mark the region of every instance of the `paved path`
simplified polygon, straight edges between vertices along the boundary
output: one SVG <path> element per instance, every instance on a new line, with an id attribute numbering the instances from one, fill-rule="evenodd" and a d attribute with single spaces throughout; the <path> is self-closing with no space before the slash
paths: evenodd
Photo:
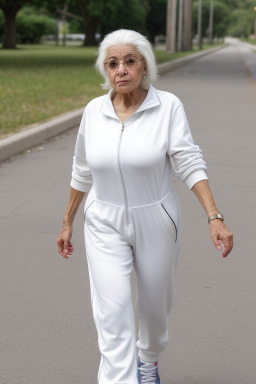
<path id="1" fill-rule="evenodd" d="M 256 159 L 255 155 L 256 87 L 243 61 L 239 43 L 226 48 L 163 76 L 159 79 L 157 87 L 173 92 L 181 99 L 185 107 L 195 141 L 202 147 L 208 166 L 208 174 L 217 204 L 234 234 L 235 248 L 227 260 L 223 260 L 211 243 L 205 214 L 196 199 L 183 183 L 175 180 L 175 186 L 180 197 L 183 209 L 184 230 L 183 243 L 177 275 L 176 295 L 169 326 L 170 341 L 159 362 L 163 384 L 256 384 L 256 343 L 255 320 L 256 316 L 255 249 L 255 183 Z M 1 315 L 0 330 L 0 384 L 96 384 L 96 380 L 99 358 L 96 333 L 91 310 L 88 275 L 83 242 L 83 220 L 82 209 L 78 215 L 74 230 L 75 253 L 71 259 L 65 260 L 57 253 L 55 244 L 68 196 L 68 189 L 76 131 L 71 131 L 23 155 L 16 157 L 0 166 L 1 263 L 0 268 Z M 133 288 L 135 280 L 132 275 Z"/>

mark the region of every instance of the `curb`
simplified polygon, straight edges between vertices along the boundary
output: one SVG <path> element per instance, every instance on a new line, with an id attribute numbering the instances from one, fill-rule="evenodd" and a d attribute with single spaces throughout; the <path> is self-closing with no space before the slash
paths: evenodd
<path id="1" fill-rule="evenodd" d="M 190 62 L 198 59 L 211 53 L 213 53 L 228 46 L 228 44 L 225 44 L 218 47 L 212 48 L 206 50 L 201 52 L 197 52 L 187 56 L 177 59 L 163 63 L 158 65 L 158 70 L 160 75 L 172 70 L 176 69 Z"/>
<path id="2" fill-rule="evenodd" d="M 0 139 L 0 163 L 15 155 L 19 154 L 33 147 L 38 145 L 44 141 L 49 139 L 73 128 L 79 126 L 84 109 L 84 107 L 77 110 L 62 114 L 48 122 L 32 127 L 3 139 Z M 209 49 L 202 52 L 198 52 L 175 60 L 163 63 L 158 65 L 159 74 L 162 74 L 177 68 L 201 57 L 214 52 L 227 46 L 227 44 L 219 47 Z"/>
<path id="3" fill-rule="evenodd" d="M 49 139 L 75 127 L 79 126 L 84 108 L 80 108 L 80 109 L 70 112 L 62 114 L 56 118 L 48 122 L 27 129 L 21 132 L 12 135 L 6 138 L 0 140 L 0 162 L 1 162 L 28 149 L 38 145 L 44 141 Z"/>

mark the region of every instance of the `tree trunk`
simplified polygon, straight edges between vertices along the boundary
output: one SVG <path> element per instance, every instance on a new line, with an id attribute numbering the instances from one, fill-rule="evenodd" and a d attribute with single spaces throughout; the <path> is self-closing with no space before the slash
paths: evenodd
<path id="1" fill-rule="evenodd" d="M 178 51 L 182 51 L 182 47 L 183 33 L 183 17 L 184 5 L 183 0 L 179 0 L 179 8 L 178 25 Z"/>
<path id="2" fill-rule="evenodd" d="M 176 16 L 177 8 L 177 0 L 168 0 L 167 5 L 167 22 L 166 45 L 166 49 L 167 53 L 175 53 L 176 51 L 176 24 L 177 14 Z"/>
<path id="3" fill-rule="evenodd" d="M 16 47 L 16 24 L 15 22 L 16 14 L 14 15 L 5 15 L 5 22 L 3 38 L 3 43 L 2 48 L 5 49 L 15 49 Z"/>
<path id="4" fill-rule="evenodd" d="M 1 1 L 0 6 L 4 14 L 5 20 L 3 39 L 3 43 L 2 48 L 5 49 L 15 49 L 16 47 L 16 20 L 15 22 L 17 12 L 19 11 L 26 1 L 27 0 L 4 0 L 6 1 Z"/>
<path id="5" fill-rule="evenodd" d="M 193 9 L 192 0 L 185 0 L 185 8 L 184 19 L 184 23 L 183 28 L 184 26 L 183 41 L 183 49 L 184 51 L 188 51 L 192 49 L 192 13 Z"/>
<path id="6" fill-rule="evenodd" d="M 98 24 L 98 19 L 90 15 L 87 8 L 87 4 L 84 2 L 80 0 L 76 0 L 77 4 L 81 11 L 81 14 L 83 19 L 83 23 L 85 34 L 85 40 L 84 38 L 83 46 L 92 46 L 97 45 L 96 38 L 95 40 L 95 35 Z"/>
<path id="7" fill-rule="evenodd" d="M 96 38 L 95 40 L 95 35 L 97 28 L 98 23 L 97 20 L 94 19 L 89 22 L 86 23 L 86 25 L 84 25 L 85 34 L 85 38 L 83 44 L 85 46 L 93 46 L 97 45 Z"/>

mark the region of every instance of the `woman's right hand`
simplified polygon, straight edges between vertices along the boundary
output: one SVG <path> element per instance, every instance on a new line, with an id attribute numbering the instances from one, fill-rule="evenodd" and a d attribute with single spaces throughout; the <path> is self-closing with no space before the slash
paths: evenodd
<path id="1" fill-rule="evenodd" d="M 61 231 L 57 239 L 58 252 L 65 258 L 68 259 L 69 254 L 71 256 L 74 250 L 74 248 L 70 240 L 71 240 L 72 234 L 72 226 L 69 224 L 63 224 Z"/>

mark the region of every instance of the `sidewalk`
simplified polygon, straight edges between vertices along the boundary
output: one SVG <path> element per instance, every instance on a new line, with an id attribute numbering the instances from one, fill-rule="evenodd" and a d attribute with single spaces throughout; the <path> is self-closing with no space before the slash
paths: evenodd
<path id="1" fill-rule="evenodd" d="M 80 108 L 80 109 L 63 114 L 45 123 L 34 126 L 23 131 L 0 140 L 0 162 L 8 159 L 13 156 L 23 152 L 33 147 L 38 145 L 44 141 L 62 133 L 79 125 L 84 108 Z M 190 55 L 158 65 L 159 73 L 161 75 L 169 71 L 173 70 L 199 58 L 214 52 L 225 47 L 226 46 L 220 46 L 200 52 L 194 53 Z"/>
<path id="2" fill-rule="evenodd" d="M 243 44 L 244 44 L 249 48 L 255 51 L 256 49 L 256 45 L 248 43 L 249 42 L 243 42 Z"/>

